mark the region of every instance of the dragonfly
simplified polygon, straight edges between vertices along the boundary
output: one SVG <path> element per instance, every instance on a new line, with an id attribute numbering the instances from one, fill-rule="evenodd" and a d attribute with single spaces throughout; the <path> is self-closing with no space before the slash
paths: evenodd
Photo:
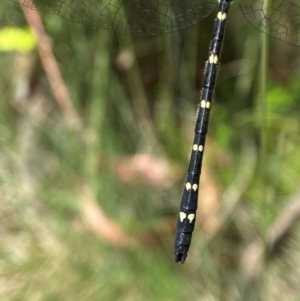
<path id="1" fill-rule="evenodd" d="M 199 191 L 199 184 L 206 137 L 208 130 L 209 119 L 217 74 L 228 15 L 233 0 L 50 0 L 9 0 L 33 9 L 59 15 L 72 22 L 80 23 L 91 26 L 96 29 L 111 29 L 126 34 L 153 36 L 164 33 L 176 31 L 193 25 L 203 20 L 218 6 L 218 10 L 209 50 L 208 59 L 206 63 L 202 89 L 200 95 L 200 103 L 198 111 L 192 148 L 178 216 L 175 240 L 175 262 L 184 263 L 188 254 L 195 225 Z M 300 5 L 299 0 L 241 0 L 240 7 L 245 18 L 256 28 L 274 38 L 293 45 L 300 46 Z"/>

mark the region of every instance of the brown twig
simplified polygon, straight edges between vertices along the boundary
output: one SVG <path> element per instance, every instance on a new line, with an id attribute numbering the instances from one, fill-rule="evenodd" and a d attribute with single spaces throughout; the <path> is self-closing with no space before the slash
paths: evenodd
<path id="1" fill-rule="evenodd" d="M 93 195 L 89 188 L 86 185 L 82 184 L 79 189 L 79 195 L 83 218 L 87 226 L 100 237 L 112 245 L 118 247 L 122 247 L 126 248 L 132 245 L 135 240 L 127 234 L 116 222 L 106 216 L 99 204 L 97 204 Z"/>
<path id="2" fill-rule="evenodd" d="M 34 10 L 21 6 L 25 17 L 28 23 L 31 28 L 35 33 L 37 38 L 38 47 L 38 51 L 53 94 L 68 124 L 76 128 L 79 128 L 81 123 L 78 115 L 72 103 L 68 90 L 60 72 L 59 68 L 52 50 L 51 44 L 49 39 L 45 31 L 38 11 Z"/>
<path id="3" fill-rule="evenodd" d="M 279 217 L 268 230 L 266 236 L 265 243 L 259 238 L 254 241 L 248 245 L 242 256 L 241 263 L 241 273 L 243 277 L 244 286 L 249 287 L 253 285 L 260 274 L 261 268 L 264 262 L 264 255 L 266 254 L 265 258 L 268 262 L 277 254 L 276 252 L 283 243 L 289 236 L 290 233 L 300 218 L 300 191 L 294 195 L 288 203 L 283 212 Z M 264 250 L 267 250 L 267 255 L 266 253 Z"/>

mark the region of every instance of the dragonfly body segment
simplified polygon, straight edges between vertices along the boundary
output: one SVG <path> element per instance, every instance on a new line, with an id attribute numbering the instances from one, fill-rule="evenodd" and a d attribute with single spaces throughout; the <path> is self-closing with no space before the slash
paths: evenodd
<path id="1" fill-rule="evenodd" d="M 180 211 L 177 223 L 177 230 L 175 240 L 175 261 L 183 263 L 186 259 L 195 225 L 197 205 L 198 205 L 198 192 L 205 141 L 208 128 L 209 118 L 218 65 L 221 50 L 224 36 L 226 21 L 229 10 L 232 0 L 220 0 L 219 8 L 211 42 L 209 49 L 209 58 L 206 64 L 204 81 L 200 101 L 200 106 L 196 123 L 195 132 L 188 171 L 185 185 L 180 206 Z"/>

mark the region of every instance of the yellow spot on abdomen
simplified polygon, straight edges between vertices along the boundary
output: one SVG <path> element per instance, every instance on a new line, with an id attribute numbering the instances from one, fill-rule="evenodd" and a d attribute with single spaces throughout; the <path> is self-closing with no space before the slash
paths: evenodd
<path id="1" fill-rule="evenodd" d="M 226 13 L 219 12 L 217 16 L 218 19 L 222 21 L 224 21 L 225 20 L 227 16 Z"/>
<path id="2" fill-rule="evenodd" d="M 193 223 L 192 222 L 195 218 L 195 214 L 189 214 L 187 218 L 188 218 L 189 222 L 189 223 Z"/>
<path id="3" fill-rule="evenodd" d="M 183 221 L 186 217 L 186 213 L 182 212 L 179 213 L 180 220 L 182 223 Z"/>
<path id="4" fill-rule="evenodd" d="M 186 185 L 186 190 L 190 190 L 192 187 L 191 183 L 187 182 L 189 183 L 186 183 L 185 187 Z"/>
<path id="5" fill-rule="evenodd" d="M 209 101 L 204 100 L 203 99 L 200 103 L 201 108 L 205 108 L 209 109 L 211 104 Z"/>
<path id="6" fill-rule="evenodd" d="M 209 63 L 212 63 L 217 64 L 218 62 L 218 56 L 213 54 L 212 53 L 209 57 Z"/>
<path id="7" fill-rule="evenodd" d="M 203 145 L 199 145 L 199 146 L 196 144 L 193 145 L 193 150 L 196 151 L 202 152 L 204 148 Z"/>

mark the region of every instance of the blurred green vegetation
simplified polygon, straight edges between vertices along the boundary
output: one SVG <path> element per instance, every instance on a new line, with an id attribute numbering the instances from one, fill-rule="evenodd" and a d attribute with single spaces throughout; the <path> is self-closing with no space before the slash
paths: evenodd
<path id="1" fill-rule="evenodd" d="M 183 266 L 173 263 L 173 245 L 176 217 L 187 165 L 204 66 L 215 13 L 198 25 L 178 32 L 150 38 L 122 36 L 110 31 L 95 31 L 82 25 L 69 23 L 57 16 L 42 14 L 43 21 L 65 84 L 81 124 L 73 127 L 57 103 L 36 48 L 28 52 L 28 36 L 12 36 L 28 28 L 20 7 L 3 0 L 0 4 L 0 41 L 4 40 L 7 27 L 18 31 L 5 39 L 11 48 L 0 47 L 0 188 L 1 236 L 0 243 L 1 301 L 62 300 L 150 300 L 298 300 L 300 293 L 298 284 L 300 255 L 297 228 L 293 227 L 280 252 L 271 252 L 253 279 L 243 269 L 242 259 L 252 242 L 263 241 L 264 236 L 297 192 L 300 181 L 299 113 L 300 109 L 300 49 L 270 39 L 267 80 L 260 75 L 261 34 L 244 19 L 237 4 L 232 6 L 210 121 L 200 200 L 209 199 L 217 209 L 217 216 L 203 208 L 203 220 L 217 220 L 221 224 L 215 229 L 204 226 L 200 217 L 187 262 Z M 124 246 L 103 234 L 111 223 L 123 233 Z M 262 130 L 266 136 L 264 160 L 260 160 Z M 261 80 L 267 81 L 266 93 L 261 95 Z M 260 101 L 263 96 L 266 101 L 266 111 L 262 113 Z M 265 119 L 265 127 L 261 127 L 261 113 Z M 96 206 L 95 212 L 88 207 L 91 202 Z M 90 215 L 99 212 L 96 220 Z"/>

